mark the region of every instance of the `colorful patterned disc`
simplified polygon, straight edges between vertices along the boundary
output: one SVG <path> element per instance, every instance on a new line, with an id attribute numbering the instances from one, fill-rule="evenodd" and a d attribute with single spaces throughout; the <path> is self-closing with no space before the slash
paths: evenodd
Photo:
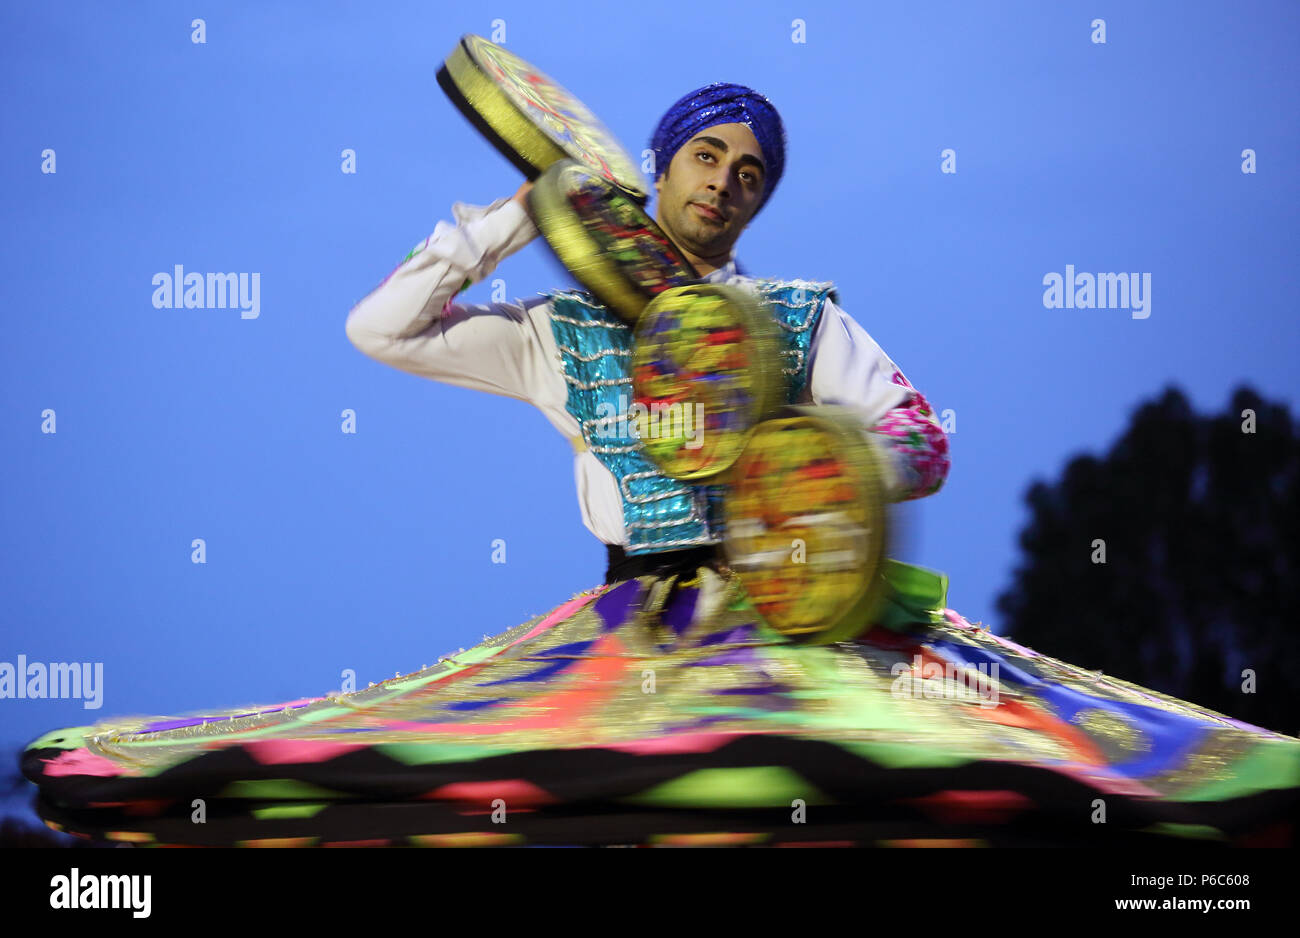
<path id="1" fill-rule="evenodd" d="M 776 324 L 755 298 L 736 286 L 701 284 L 666 290 L 647 306 L 638 323 L 632 359 L 635 420 L 645 453 L 668 477 L 696 481 L 718 475 L 733 465 L 755 425 L 781 405 L 785 393 Z"/>
<path id="2" fill-rule="evenodd" d="M 862 434 L 860 421 L 839 407 L 799 406 L 783 408 L 782 417 L 760 423 L 737 461 L 725 499 L 726 555 L 761 615 L 777 631 L 818 645 L 848 640 L 870 625 L 890 590 L 882 572 L 890 526 L 878 457 Z"/>
<path id="3" fill-rule="evenodd" d="M 614 136 L 585 105 L 555 81 L 513 53 L 475 34 L 465 35 L 437 72 L 437 81 L 463 114 L 529 179 L 534 179 L 559 159 L 569 157 L 582 162 L 644 204 L 648 195 L 641 172 Z"/>
<path id="4" fill-rule="evenodd" d="M 536 182 L 529 194 L 529 205 L 541 233 L 565 268 L 606 306 L 630 324 L 636 322 L 650 301 L 668 289 L 697 282 L 698 274 L 652 218 L 627 193 L 586 166 L 568 159 L 553 164 Z"/>

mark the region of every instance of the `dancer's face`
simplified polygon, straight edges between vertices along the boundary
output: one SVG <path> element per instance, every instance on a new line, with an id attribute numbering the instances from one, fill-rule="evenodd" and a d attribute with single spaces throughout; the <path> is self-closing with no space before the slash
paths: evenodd
<path id="1" fill-rule="evenodd" d="M 766 168 L 758 142 L 747 124 L 733 123 L 708 127 L 698 133 L 675 153 L 667 170 L 654 184 L 658 196 L 656 221 L 695 265 L 703 274 L 726 263 L 736 241 L 759 207 L 766 183 Z"/>

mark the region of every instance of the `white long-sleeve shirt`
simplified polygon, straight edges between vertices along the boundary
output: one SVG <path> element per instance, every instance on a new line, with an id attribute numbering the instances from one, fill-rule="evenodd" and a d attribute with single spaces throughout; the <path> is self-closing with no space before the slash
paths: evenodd
<path id="1" fill-rule="evenodd" d="M 572 442 L 583 439 L 577 419 L 565 409 L 568 388 L 549 316 L 549 299 L 540 295 L 517 302 L 462 305 L 451 300 L 465 285 L 485 280 L 502 260 L 526 246 L 539 233 L 520 203 L 504 197 L 486 207 L 454 203 L 455 226 L 441 220 L 427 240 L 349 313 L 345 330 L 349 339 L 365 355 L 404 371 L 442 382 L 524 400 L 538 407 L 555 428 Z M 811 338 L 808 385 L 803 397 L 815 403 L 843 405 L 857 410 L 869 430 L 893 419 L 894 431 L 881 430 L 880 443 L 900 443 L 899 426 L 906 424 L 908 443 L 885 447 L 890 499 L 903 500 L 936 491 L 947 469 L 946 443 L 924 400 L 865 330 L 828 298 Z M 575 478 L 583 523 L 602 543 L 627 545 L 622 501 L 616 479 L 591 451 L 575 445 Z M 751 279 L 738 274 L 734 260 L 705 278 L 709 282 L 745 285 Z M 916 451 L 917 426 L 929 442 L 928 452 Z"/>

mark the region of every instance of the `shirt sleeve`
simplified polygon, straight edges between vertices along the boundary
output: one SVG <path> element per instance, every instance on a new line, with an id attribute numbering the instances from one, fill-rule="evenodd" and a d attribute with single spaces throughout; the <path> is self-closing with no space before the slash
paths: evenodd
<path id="1" fill-rule="evenodd" d="M 853 319 L 827 298 L 810 346 L 809 388 L 813 402 L 849 407 L 860 414 L 869 437 L 886 455 L 890 500 L 905 501 L 933 494 L 941 488 L 949 471 L 948 441 L 925 397 L 910 384 L 899 369 L 867 332 Z"/>
<path id="2" fill-rule="evenodd" d="M 452 209 L 456 224 L 439 221 L 433 233 L 409 253 L 375 290 L 354 306 L 347 317 L 346 334 L 354 346 L 371 358 L 410 373 L 454 385 L 535 402 L 537 389 L 552 380 L 545 339 L 526 303 L 456 304 L 454 296 L 490 275 L 499 262 L 523 247 L 539 233 L 520 204 L 504 197 L 485 207 L 456 203 Z"/>

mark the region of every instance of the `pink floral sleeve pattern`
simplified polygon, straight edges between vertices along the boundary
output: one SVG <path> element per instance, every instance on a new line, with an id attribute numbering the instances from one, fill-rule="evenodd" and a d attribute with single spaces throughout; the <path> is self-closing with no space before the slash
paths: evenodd
<path id="1" fill-rule="evenodd" d="M 890 381 L 912 391 L 912 396 L 904 404 L 890 410 L 881 421 L 871 428 L 891 448 L 901 464 L 908 467 L 908 480 L 906 490 L 898 500 L 907 501 L 933 494 L 941 488 L 949 471 L 948 441 L 926 398 L 914 389 L 901 372 L 895 369 Z"/>

